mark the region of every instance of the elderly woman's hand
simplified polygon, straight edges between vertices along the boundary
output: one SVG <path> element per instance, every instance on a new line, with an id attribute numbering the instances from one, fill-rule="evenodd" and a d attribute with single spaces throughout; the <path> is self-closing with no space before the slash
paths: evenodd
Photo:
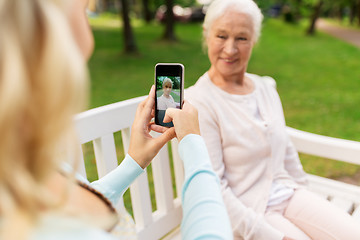
<path id="1" fill-rule="evenodd" d="M 144 101 L 139 104 L 132 127 L 130 144 L 128 154 L 143 168 L 147 167 L 151 161 L 165 144 L 170 140 L 175 137 L 175 128 L 168 128 L 157 125 L 150 121 L 154 116 L 155 92 L 154 86 L 152 86 L 148 97 Z M 162 134 L 154 139 L 149 133 L 151 129 Z"/>
<path id="2" fill-rule="evenodd" d="M 188 102 L 186 101 L 185 100 L 182 110 L 177 109 L 173 108 L 167 108 L 166 113 L 163 121 L 168 122 L 173 121 L 173 122 L 175 129 L 176 135 L 179 141 L 181 141 L 183 137 L 184 137 L 189 134 L 196 134 L 200 135 L 199 123 L 198 118 L 198 112 L 196 108 Z"/>

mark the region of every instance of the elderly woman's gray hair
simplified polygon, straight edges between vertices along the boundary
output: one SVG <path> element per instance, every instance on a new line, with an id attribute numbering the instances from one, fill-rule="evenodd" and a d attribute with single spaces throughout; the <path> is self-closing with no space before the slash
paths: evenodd
<path id="1" fill-rule="evenodd" d="M 162 85 L 163 87 L 168 84 L 172 85 L 170 86 L 172 87 L 173 86 L 173 82 L 172 81 L 170 78 L 165 78 L 163 81 Z"/>
<path id="2" fill-rule="evenodd" d="M 210 5 L 207 10 L 203 25 L 203 45 L 206 49 L 206 41 L 209 31 L 212 26 L 213 22 L 223 15 L 226 11 L 230 9 L 237 12 L 247 14 L 252 19 L 254 36 L 254 42 L 257 42 L 258 38 L 259 38 L 261 29 L 261 25 L 263 18 L 261 11 L 257 5 L 253 0 L 214 0 Z"/>

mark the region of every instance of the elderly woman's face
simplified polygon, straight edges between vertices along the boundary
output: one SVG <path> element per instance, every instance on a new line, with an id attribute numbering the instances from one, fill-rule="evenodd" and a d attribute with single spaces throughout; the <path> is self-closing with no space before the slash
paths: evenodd
<path id="1" fill-rule="evenodd" d="M 208 47 L 208 56 L 211 63 L 211 68 L 218 74 L 220 74 L 225 77 L 243 73 L 246 72 L 247 65 L 250 58 L 252 49 L 254 42 L 253 24 L 249 16 L 245 14 L 232 11 L 233 10 L 227 10 L 224 15 L 214 21 L 206 39 Z"/>
<path id="2" fill-rule="evenodd" d="M 169 96 L 169 94 L 170 94 L 172 89 L 172 85 L 170 83 L 166 83 L 165 85 L 164 83 L 163 90 L 165 96 Z"/>

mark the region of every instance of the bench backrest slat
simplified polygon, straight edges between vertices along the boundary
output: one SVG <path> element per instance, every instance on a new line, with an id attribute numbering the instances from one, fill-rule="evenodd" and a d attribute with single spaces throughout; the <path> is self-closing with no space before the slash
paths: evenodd
<path id="1" fill-rule="evenodd" d="M 114 169 L 118 166 L 115 143 L 113 134 L 107 134 L 103 136 L 94 140 L 93 142 L 95 157 L 98 173 L 99 178 L 103 177 L 104 176 L 109 172 Z"/>
<path id="2" fill-rule="evenodd" d="M 180 195 L 183 178 L 183 173 L 182 164 L 177 152 L 177 141 L 173 140 L 169 148 L 176 147 L 172 151 L 177 197 L 174 197 L 171 173 L 169 152 L 167 145 L 160 151 L 151 164 L 155 192 L 156 210 L 152 211 L 152 204 L 150 194 L 149 181 L 147 172 L 138 177 L 130 187 L 131 203 L 138 236 L 138 240 L 144 240 L 159 239 L 175 228 L 180 224 L 182 217 Z M 131 128 L 138 104 L 146 97 L 140 97 L 89 110 L 79 114 L 75 117 L 75 122 L 81 144 L 91 142 L 93 143 L 98 175 L 102 177 L 118 166 L 118 162 L 114 137 L 114 133 L 121 131 L 122 143 L 122 148 L 126 154 L 129 148 Z M 86 177 L 84 158 L 81 156 L 79 171 L 82 175 Z M 123 209 L 124 205 L 122 201 L 118 207 Z"/>
<path id="3" fill-rule="evenodd" d="M 287 127 L 287 131 L 293 142 L 296 148 L 299 152 L 322 157 L 330 159 L 342 161 L 354 164 L 360 165 L 360 142 L 353 141 L 335 138 L 306 132 L 289 127 Z"/>

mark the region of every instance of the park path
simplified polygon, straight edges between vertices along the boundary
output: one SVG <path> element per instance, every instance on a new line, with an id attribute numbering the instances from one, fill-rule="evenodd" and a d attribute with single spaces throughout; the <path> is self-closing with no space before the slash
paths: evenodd
<path id="1" fill-rule="evenodd" d="M 320 19 L 316 21 L 316 25 L 317 29 L 335 37 L 336 37 L 356 46 L 360 48 L 360 30 L 351 29 L 338 26 L 332 24 L 327 22 L 326 20 Z"/>

